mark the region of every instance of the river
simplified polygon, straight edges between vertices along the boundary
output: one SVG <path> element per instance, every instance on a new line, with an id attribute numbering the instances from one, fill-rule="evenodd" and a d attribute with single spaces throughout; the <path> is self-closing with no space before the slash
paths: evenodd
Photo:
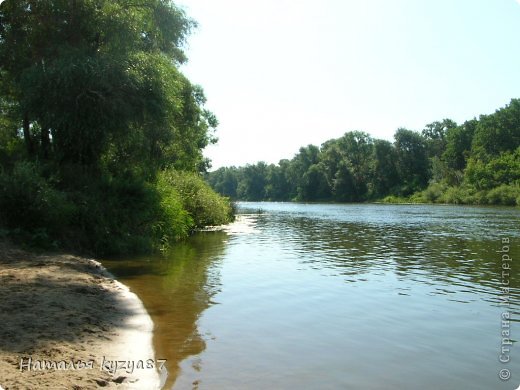
<path id="1" fill-rule="evenodd" d="M 512 208 L 423 205 L 256 203 L 240 202 L 237 221 L 221 230 L 200 232 L 163 255 L 102 262 L 106 267 L 140 297 L 155 323 L 154 342 L 157 357 L 167 359 L 168 377 L 166 389 L 383 389 L 388 390 L 445 389 L 516 389 L 520 382 L 520 347 L 515 340 L 520 340 L 520 210 Z"/>

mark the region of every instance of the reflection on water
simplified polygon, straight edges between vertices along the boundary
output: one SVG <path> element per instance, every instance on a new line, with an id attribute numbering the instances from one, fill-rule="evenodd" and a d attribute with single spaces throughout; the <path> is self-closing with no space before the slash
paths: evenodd
<path id="1" fill-rule="evenodd" d="M 154 320 L 156 356 L 168 358 L 169 384 L 178 389 L 317 389 L 513 389 L 520 383 L 520 352 L 513 345 L 510 363 L 499 363 L 502 312 L 512 312 L 511 339 L 519 339 L 516 323 L 520 317 L 520 252 L 518 248 L 520 213 L 519 209 L 445 206 L 339 205 L 264 203 L 241 203 L 238 221 L 220 231 L 198 233 L 163 257 L 106 262 L 107 267 L 140 296 Z M 512 270 L 507 273 L 509 306 L 505 306 L 501 254 L 504 239 L 511 241 L 508 247 Z M 510 383 L 499 381 L 498 372 L 505 367 L 513 373 Z"/>
<path id="2" fill-rule="evenodd" d="M 168 379 L 165 387 L 171 387 L 178 373 L 178 363 L 189 356 L 200 354 L 205 348 L 205 341 L 197 327 L 197 322 L 202 312 L 212 304 L 211 298 L 220 290 L 219 272 L 218 266 L 225 247 L 226 234 L 222 232 L 199 233 L 186 242 L 180 243 L 163 256 L 143 257 L 124 261 L 118 260 L 102 261 L 106 267 L 137 294 L 143 302 L 154 323 L 154 346 L 157 358 L 167 358 Z"/>

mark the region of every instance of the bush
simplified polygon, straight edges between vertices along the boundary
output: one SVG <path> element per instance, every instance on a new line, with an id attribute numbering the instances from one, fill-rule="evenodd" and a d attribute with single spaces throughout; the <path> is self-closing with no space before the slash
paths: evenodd
<path id="1" fill-rule="evenodd" d="M 440 198 L 439 196 L 439 202 L 443 203 L 454 204 L 461 204 L 465 203 L 463 199 L 464 199 L 463 192 L 460 187 L 448 187 L 444 193 Z"/>
<path id="2" fill-rule="evenodd" d="M 424 195 L 423 192 L 417 192 L 408 197 L 408 203 L 420 204 L 421 203 L 427 203 L 428 201 L 426 200 Z"/>
<path id="3" fill-rule="evenodd" d="M 0 225 L 10 229 L 21 229 L 29 233 L 40 236 L 55 235 L 65 230 L 69 223 L 74 211 L 74 205 L 70 202 L 65 194 L 51 187 L 46 179 L 42 177 L 40 169 L 36 164 L 28 162 L 20 162 L 15 164 L 10 174 L 4 171 L 0 172 Z"/>
<path id="4" fill-rule="evenodd" d="M 520 196 L 520 186 L 508 185 L 503 184 L 498 187 L 494 188 L 487 193 L 487 200 L 489 204 L 504 205 L 518 205 L 517 200 Z"/>
<path id="5" fill-rule="evenodd" d="M 91 251 L 99 255 L 106 255 L 148 252 L 155 246 L 149 225 L 155 216 L 159 197 L 152 188 L 142 181 L 132 177 L 118 178 L 102 177 L 95 180 L 81 190 L 76 190 L 71 194 L 77 206 L 77 211 L 72 222 L 68 242 L 69 246 Z"/>
<path id="6" fill-rule="evenodd" d="M 24 162 L 16 164 L 10 172 L 0 171 L 0 229 L 18 241 L 48 248 L 49 243 L 72 249 L 104 256 L 117 254 L 142 253 L 165 248 L 186 237 L 197 227 L 227 223 L 232 219 L 233 212 L 229 200 L 218 195 L 195 173 L 183 173 L 172 170 L 159 173 L 156 181 L 152 184 L 132 174 L 121 175 L 116 177 L 98 172 L 86 172 L 77 166 L 68 166 L 60 177 L 62 181 L 45 179 L 38 164 Z M 68 185 L 63 186 L 64 177 Z M 61 183 L 62 189 L 56 188 Z"/>
<path id="7" fill-rule="evenodd" d="M 184 208 L 182 199 L 179 193 L 166 179 L 164 175 L 160 175 L 157 181 L 156 187 L 160 198 L 160 211 L 158 217 L 152 227 L 154 236 L 158 241 L 160 249 L 165 249 L 174 242 L 187 237 L 195 226 L 194 220 Z"/>
<path id="8" fill-rule="evenodd" d="M 205 226 L 226 224 L 232 219 L 233 211 L 229 199 L 223 197 L 214 192 L 208 184 L 198 175 L 194 173 L 181 172 L 171 169 L 159 174 L 158 182 L 160 186 L 170 186 L 176 190 L 181 198 L 183 207 L 193 219 L 194 226 L 199 228 Z"/>
<path id="9" fill-rule="evenodd" d="M 401 204 L 410 203 L 409 199 L 404 197 L 401 197 L 393 195 L 389 195 L 387 196 L 380 201 L 384 203 L 395 204 Z"/>
<path id="10" fill-rule="evenodd" d="M 434 203 L 441 199 L 448 187 L 445 183 L 431 183 L 427 188 L 427 189 L 422 192 L 422 198 L 423 198 L 425 202 Z"/>

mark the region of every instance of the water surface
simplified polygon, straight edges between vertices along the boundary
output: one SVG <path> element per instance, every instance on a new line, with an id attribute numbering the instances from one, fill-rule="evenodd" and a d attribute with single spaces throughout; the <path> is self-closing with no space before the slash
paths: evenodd
<path id="1" fill-rule="evenodd" d="M 520 348 L 514 341 L 507 364 L 499 361 L 503 330 L 500 316 L 510 312 L 510 339 L 520 339 L 520 250 L 520 210 L 511 208 L 405 205 L 338 205 L 275 203 L 239 203 L 239 220 L 224 230 L 198 233 L 163 256 L 103 262 L 107 267 L 142 299 L 155 324 L 155 348 L 158 356 L 168 359 L 169 376 L 166 388 L 183 389 L 414 389 L 516 389 L 520 382 Z M 499 380 L 499 372 L 506 369 L 512 374 L 510 381 Z M 502 268 L 507 262 L 512 269 L 503 275 Z M 512 261 L 501 261 L 505 249 Z M 510 291 L 502 289 L 507 281 Z"/>

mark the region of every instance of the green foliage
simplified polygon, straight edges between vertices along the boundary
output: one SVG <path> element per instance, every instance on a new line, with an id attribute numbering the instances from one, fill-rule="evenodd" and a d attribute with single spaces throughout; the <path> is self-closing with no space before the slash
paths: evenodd
<path id="1" fill-rule="evenodd" d="M 319 163 L 311 165 L 305 173 L 302 179 L 300 190 L 299 197 L 311 201 L 316 201 L 330 198 L 331 193 L 327 181 L 323 165 Z"/>
<path id="2" fill-rule="evenodd" d="M 28 234 L 21 236 L 33 240 L 33 236 L 43 237 L 56 236 L 64 232 L 71 219 L 75 207 L 67 198 L 65 194 L 56 190 L 41 176 L 41 172 L 35 164 L 28 162 L 20 162 L 15 164 L 11 171 L 3 170 L 0 174 L 0 225 L 17 233 L 24 231 Z"/>
<path id="3" fill-rule="evenodd" d="M 335 174 L 334 181 L 333 189 L 334 197 L 337 201 L 350 202 L 357 200 L 358 194 L 355 185 L 354 177 L 349 166 L 348 162 L 342 161 L 338 165 L 338 169 Z"/>
<path id="4" fill-rule="evenodd" d="M 60 189 L 60 183 L 44 178 L 41 169 L 34 163 L 22 162 L 15 165 L 13 172 L 0 174 L 0 225 L 8 229 L 15 239 L 24 240 L 28 239 L 41 246 L 48 242 L 56 242 L 61 246 L 92 252 L 99 255 L 107 255 L 131 253 L 142 253 L 165 248 L 186 237 L 197 227 L 223 224 L 231 221 L 233 211 L 228 200 L 218 195 L 196 174 L 170 170 L 160 173 L 155 183 L 150 184 L 135 176 L 103 176 L 96 179 L 91 173 L 78 171 L 78 167 L 69 166 L 70 175 L 76 176 L 73 185 L 69 182 L 66 189 Z"/>
<path id="5" fill-rule="evenodd" d="M 520 198 L 520 187 L 517 185 L 511 185 L 503 184 L 490 190 L 478 190 L 474 187 L 468 184 L 459 186 L 449 186 L 446 182 L 440 183 L 433 183 L 429 185 L 427 189 L 419 193 L 414 194 L 412 198 L 419 202 L 430 203 L 456 204 L 491 205 L 502 205 L 509 206 L 520 205 L 518 202 Z"/>
<path id="6" fill-rule="evenodd" d="M 193 173 L 178 171 L 171 169 L 160 173 L 158 177 L 158 184 L 159 188 L 170 187 L 179 194 L 183 207 L 187 212 L 192 221 L 194 227 L 198 228 L 211 225 L 219 225 L 227 223 L 232 219 L 233 215 L 230 203 L 228 200 L 216 194 L 200 175 Z"/>
<path id="7" fill-rule="evenodd" d="M 255 165 L 246 165 L 243 169 L 243 173 L 237 189 L 237 197 L 251 201 L 255 201 L 264 199 L 266 194 L 265 191 L 266 186 L 267 164 L 260 162 Z"/>
<path id="8" fill-rule="evenodd" d="M 154 236 L 159 240 L 161 250 L 167 248 L 173 243 L 188 236 L 195 226 L 194 219 L 184 207 L 181 195 L 177 189 L 170 184 L 163 173 L 158 177 L 156 187 L 161 197 L 160 206 L 160 216 L 154 223 L 152 227 Z"/>
<path id="9" fill-rule="evenodd" d="M 186 36 L 196 24 L 169 0 L 116 1 L 108 0 L 41 1 L 23 0 L 5 0 L 0 6 L 0 229 L 23 239 L 28 235 L 35 241 L 55 241 L 62 246 L 105 255 L 142 252 L 163 248 L 188 235 L 195 228 L 210 224 L 221 224 L 230 220 L 232 211 L 229 202 L 215 194 L 200 178 L 198 174 L 210 164 L 202 155 L 202 149 L 214 141 L 213 130 L 218 123 L 214 115 L 204 108 L 205 98 L 201 88 L 191 83 L 178 69 L 186 59 L 183 50 Z"/>
<path id="10" fill-rule="evenodd" d="M 383 196 L 392 192 L 392 189 L 398 186 L 400 182 L 396 164 L 397 158 L 396 152 L 394 147 L 390 142 L 382 140 L 375 140 L 372 159 L 371 178 L 371 184 L 372 197 L 378 198 Z"/>
<path id="11" fill-rule="evenodd" d="M 503 152 L 494 158 L 489 156 L 485 157 L 474 156 L 470 158 L 466 171 L 467 182 L 479 189 L 489 189 L 504 184 L 514 183 L 520 181 L 520 146 L 514 151 L 509 151 Z"/>
<path id="12" fill-rule="evenodd" d="M 84 250 L 90 250 L 97 254 L 107 255 L 133 253 L 142 253 L 150 251 L 154 248 L 155 244 L 153 232 L 151 231 L 153 224 L 162 213 L 159 207 L 160 199 L 154 188 L 133 177 L 129 176 L 117 178 L 104 177 L 100 180 L 93 180 L 85 186 L 83 191 L 74 191 L 69 194 L 78 207 L 71 225 L 71 231 L 65 246 L 71 247 L 78 246 Z"/>
<path id="13" fill-rule="evenodd" d="M 397 204 L 408 204 L 413 203 L 409 197 L 398 196 L 394 195 L 388 195 L 381 200 L 382 203 Z"/>
<path id="14" fill-rule="evenodd" d="M 268 166 L 267 170 L 266 179 L 267 183 L 265 191 L 266 198 L 270 200 L 291 200 L 295 195 L 288 180 L 288 169 L 290 164 L 288 160 L 281 160 L 278 166 L 272 164 Z"/>
<path id="15" fill-rule="evenodd" d="M 429 172 L 428 171 L 428 163 L 426 143 L 424 139 L 419 133 L 409 130 L 401 128 L 394 134 L 397 159 L 397 168 L 402 185 L 400 192 L 404 195 L 409 195 L 423 188 L 428 181 Z"/>
<path id="16" fill-rule="evenodd" d="M 464 188 L 458 187 L 449 187 L 445 192 L 441 198 L 440 197 L 441 203 L 458 204 L 463 204 L 468 199 L 468 195 Z"/>
<path id="17" fill-rule="evenodd" d="M 461 171 L 465 169 L 467 160 L 470 154 L 472 141 L 478 122 L 477 120 L 471 120 L 458 127 L 451 128 L 447 130 L 446 138 L 447 140 L 445 149 L 442 155 L 442 158 L 450 169 Z"/>
<path id="18" fill-rule="evenodd" d="M 472 144 L 472 153 L 480 157 L 490 156 L 494 156 L 506 151 L 513 151 L 520 146 L 520 99 L 512 99 L 509 105 L 496 111 L 494 114 L 481 116 L 476 128 Z"/>
<path id="19" fill-rule="evenodd" d="M 421 196 L 424 201 L 430 203 L 434 203 L 436 202 L 443 197 L 446 192 L 448 188 L 448 185 L 444 183 L 431 183 L 421 194 Z"/>
<path id="20" fill-rule="evenodd" d="M 200 87 L 192 85 L 178 70 L 178 65 L 186 60 L 182 48 L 186 36 L 195 24 L 168 0 L 146 0 L 135 3 L 104 0 L 50 1 L 39 2 L 7 0 L 0 8 L 0 71 L 2 75 L 2 98 L 15 108 L 18 122 L 23 122 L 23 137 L 29 157 L 35 157 L 37 153 L 60 164 L 69 163 L 103 167 L 116 174 L 122 169 L 152 176 L 154 170 L 172 166 L 178 169 L 195 171 L 206 166 L 200 150 L 215 140 L 211 133 L 217 124 L 215 116 L 203 108 L 205 98 Z"/>
<path id="21" fill-rule="evenodd" d="M 226 167 L 222 167 L 210 175 L 206 174 L 206 179 L 212 187 L 216 191 L 224 196 L 228 197 L 232 199 L 237 199 L 238 173 L 237 168 L 233 167 L 228 168 Z"/>
<path id="22" fill-rule="evenodd" d="M 300 148 L 299 152 L 290 160 L 281 160 L 278 165 L 267 166 L 263 163 L 239 168 L 222 168 L 206 175 L 208 182 L 221 193 L 244 200 L 267 200 L 330 201 L 351 202 L 382 199 L 386 202 L 424 203 L 505 204 L 512 205 L 515 192 L 520 180 L 520 149 L 518 144 L 520 136 L 520 100 L 513 99 L 509 105 L 493 114 L 468 121 L 459 126 L 453 121 L 446 119 L 428 124 L 421 133 L 405 129 L 398 129 L 394 136 L 395 142 L 373 139 L 367 134 L 359 131 L 349 132 L 337 139 L 328 140 L 319 147 L 312 145 Z"/>
<path id="23" fill-rule="evenodd" d="M 516 205 L 520 206 L 520 202 L 517 201 L 520 200 L 520 185 L 509 185 L 504 184 L 492 189 L 488 192 L 486 197 L 489 204 L 506 205 Z"/>
<path id="24" fill-rule="evenodd" d="M 457 124 L 453 121 L 449 119 L 445 119 L 441 121 L 436 121 L 427 125 L 424 130 L 423 128 L 422 134 L 425 140 L 428 157 L 431 158 L 435 157 L 439 158 L 443 153 L 446 148 L 447 142 L 447 133 L 451 130 L 457 127 Z"/>

